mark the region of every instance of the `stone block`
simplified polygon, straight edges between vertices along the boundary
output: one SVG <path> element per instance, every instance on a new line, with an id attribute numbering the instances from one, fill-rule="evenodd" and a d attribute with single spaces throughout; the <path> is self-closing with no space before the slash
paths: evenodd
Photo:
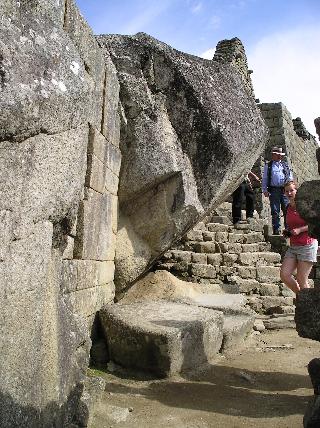
<path id="1" fill-rule="evenodd" d="M 258 232 L 252 232 L 245 235 L 244 236 L 244 243 L 247 244 L 259 243 L 260 242 L 264 239 L 262 233 Z"/>
<path id="2" fill-rule="evenodd" d="M 279 267 L 269 266 L 257 266 L 257 277 L 258 281 L 268 283 L 279 282 L 280 280 L 280 269 Z"/>
<path id="3" fill-rule="evenodd" d="M 215 278 L 216 276 L 216 271 L 215 267 L 211 265 L 201 264 L 191 264 L 191 274 L 194 276 L 204 278 Z"/>
<path id="4" fill-rule="evenodd" d="M 207 253 L 209 254 L 218 252 L 216 250 L 216 244 L 213 242 L 201 242 L 195 244 L 194 247 L 195 252 L 202 253 Z"/>
<path id="5" fill-rule="evenodd" d="M 239 233 L 229 233 L 229 238 L 228 238 L 230 243 L 241 243 L 245 242 L 246 235 Z"/>
<path id="6" fill-rule="evenodd" d="M 256 267 L 252 266 L 237 266 L 236 269 L 238 273 L 239 276 L 244 279 L 256 279 Z"/>
<path id="7" fill-rule="evenodd" d="M 222 328 L 223 322 L 221 312 L 195 306 L 164 302 L 148 303 L 144 302 L 127 305 L 111 305 L 104 308 L 100 311 L 100 318 L 107 340 L 111 360 L 125 367 L 149 371 L 161 377 L 173 375 L 197 368 L 204 364 L 213 360 L 218 353 L 222 343 Z"/>
<path id="8" fill-rule="evenodd" d="M 260 251 L 260 249 L 259 244 L 255 243 L 251 243 L 253 244 L 243 244 L 242 246 L 242 250 L 244 253 L 251 252 L 256 252 Z"/>
<path id="9" fill-rule="evenodd" d="M 258 291 L 260 286 L 259 282 L 253 279 L 244 279 L 236 276 L 232 276 L 230 279 L 231 282 L 237 284 L 239 287 L 239 292 L 248 294 L 255 291 Z"/>
<path id="10" fill-rule="evenodd" d="M 293 302 L 293 300 L 294 299 L 285 297 L 279 296 L 262 296 L 261 299 L 263 307 L 265 310 L 269 310 L 275 307 L 282 306 L 292 306 Z"/>
<path id="11" fill-rule="evenodd" d="M 219 266 L 221 264 L 222 260 L 222 255 L 220 254 L 208 254 L 207 257 L 207 263 L 212 265 L 215 266 Z"/>
<path id="12" fill-rule="evenodd" d="M 207 264 L 207 254 L 203 253 L 192 253 L 191 255 L 191 259 L 192 263 L 194 263 Z"/>
<path id="13" fill-rule="evenodd" d="M 223 279 L 225 277 L 234 274 L 236 271 L 236 267 L 230 266 L 220 266 L 217 270 L 217 271 L 221 277 L 222 275 Z"/>
<path id="14" fill-rule="evenodd" d="M 266 329 L 270 330 L 274 330 L 292 328 L 296 328 L 294 318 L 291 314 L 291 316 L 286 316 L 282 317 L 272 318 L 268 320 L 263 321 L 266 328 Z"/>
<path id="15" fill-rule="evenodd" d="M 239 243 L 230 243 L 228 244 L 224 243 L 220 243 L 216 245 L 219 246 L 220 249 L 222 253 L 229 253 L 240 254 L 242 251 L 242 245 Z"/>
<path id="16" fill-rule="evenodd" d="M 203 231 L 203 240 L 206 241 L 214 241 L 215 239 L 215 234 L 216 234 L 215 232 Z"/>
<path id="17" fill-rule="evenodd" d="M 114 262 L 109 261 L 105 262 L 100 262 L 88 260 L 77 260 L 63 260 L 61 267 L 61 288 L 64 293 L 69 293 L 80 290 L 102 286 L 112 282 L 114 278 Z"/>
<path id="18" fill-rule="evenodd" d="M 240 350 L 240 349 L 245 347 L 245 340 L 247 336 L 251 333 L 255 319 L 253 315 L 236 315 L 225 315 L 224 319 L 223 330 L 223 345 L 221 350 L 223 354 L 227 354 L 229 355 Z"/>
<path id="19" fill-rule="evenodd" d="M 227 242 L 228 240 L 228 234 L 229 236 L 228 232 L 216 232 L 215 235 L 215 241 L 219 243 L 223 242 Z"/>
<path id="20" fill-rule="evenodd" d="M 189 241 L 201 241 L 203 240 L 202 231 L 198 230 L 191 230 L 185 235 L 184 240 Z"/>
<path id="21" fill-rule="evenodd" d="M 258 254 L 256 253 L 251 253 L 244 252 L 240 254 L 239 255 L 238 263 L 243 264 L 241 265 L 246 265 L 250 266 L 255 265 L 258 258 Z"/>
<path id="22" fill-rule="evenodd" d="M 102 306 L 113 303 L 114 295 L 115 293 L 114 282 L 97 287 L 83 289 L 74 291 L 65 295 L 65 298 L 68 303 L 73 309 L 74 312 L 83 316 L 88 317 L 94 314 L 100 310 Z"/>
<path id="23" fill-rule="evenodd" d="M 118 192 L 119 179 L 117 175 L 110 170 L 109 168 L 105 168 L 105 188 L 104 186 L 105 191 L 106 191 L 116 196 Z"/>
<path id="24" fill-rule="evenodd" d="M 229 226 L 227 225 L 215 223 L 208 223 L 207 226 L 207 230 L 211 232 L 228 232 L 229 230 Z"/>
<path id="25" fill-rule="evenodd" d="M 86 198 L 81 202 L 78 214 L 77 231 L 77 235 L 75 239 L 75 243 L 74 254 L 76 258 L 94 260 L 108 260 L 108 254 L 112 245 L 113 236 L 112 229 L 112 200 L 110 195 L 97 193 L 91 189 L 87 189 Z"/>
<path id="26" fill-rule="evenodd" d="M 251 309 L 258 313 L 262 311 L 262 303 L 260 298 L 256 296 L 248 296 L 248 303 Z"/>
<path id="27" fill-rule="evenodd" d="M 119 97 L 119 92 L 120 88 L 119 83 L 117 76 L 117 72 L 114 65 L 111 60 L 109 54 L 105 50 L 105 60 L 106 70 L 104 86 L 104 102 L 103 109 L 102 126 L 101 131 L 105 136 L 111 144 L 112 143 L 115 147 L 119 146 L 119 141 L 120 119 L 118 111 Z"/>
<path id="28" fill-rule="evenodd" d="M 238 259 L 238 254 L 231 254 L 225 253 L 222 255 L 223 261 L 223 265 L 229 266 L 233 266 Z"/>
<path id="29" fill-rule="evenodd" d="M 260 294 L 263 296 L 279 296 L 280 294 L 280 290 L 279 285 L 275 284 L 266 283 L 262 283 L 261 285 L 260 283 Z"/>
<path id="30" fill-rule="evenodd" d="M 93 154 L 92 155 L 88 154 L 88 165 L 86 177 L 86 183 L 85 181 L 86 186 L 91 188 L 97 192 L 101 193 L 105 192 L 104 191 L 106 179 L 106 168 L 104 163 Z M 108 185 L 109 183 L 109 179 L 107 179 Z M 117 185 L 116 188 L 117 191 Z"/>
<path id="31" fill-rule="evenodd" d="M 180 261 L 187 262 L 191 262 L 191 257 L 192 253 L 190 251 L 176 250 L 172 250 L 171 253 L 173 259 L 180 262 Z"/>

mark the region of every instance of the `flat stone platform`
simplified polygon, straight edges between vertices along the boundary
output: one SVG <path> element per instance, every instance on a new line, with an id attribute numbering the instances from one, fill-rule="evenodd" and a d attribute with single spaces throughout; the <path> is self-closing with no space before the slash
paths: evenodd
<path id="1" fill-rule="evenodd" d="M 223 342 L 223 316 L 222 312 L 192 305 L 161 301 L 140 303 L 107 305 L 100 310 L 100 317 L 109 348 L 110 359 L 124 367 L 137 369 L 151 372 L 161 377 L 169 376 L 193 369 L 213 360 L 219 352 Z"/>

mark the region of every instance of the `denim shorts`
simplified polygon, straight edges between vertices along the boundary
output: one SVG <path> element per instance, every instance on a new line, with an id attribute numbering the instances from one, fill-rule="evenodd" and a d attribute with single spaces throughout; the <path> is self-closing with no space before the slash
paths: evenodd
<path id="1" fill-rule="evenodd" d="M 317 259 L 318 241 L 316 240 L 311 244 L 303 246 L 290 246 L 287 250 L 284 257 L 293 258 L 297 259 L 296 260 L 312 262 L 317 262 Z"/>

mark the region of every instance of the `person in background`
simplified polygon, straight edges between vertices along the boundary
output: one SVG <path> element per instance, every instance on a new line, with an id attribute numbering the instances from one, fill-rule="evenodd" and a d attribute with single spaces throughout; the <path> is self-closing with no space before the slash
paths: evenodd
<path id="1" fill-rule="evenodd" d="M 246 217 L 247 221 L 251 221 L 249 219 L 253 218 L 255 200 L 253 188 L 251 179 L 261 183 L 261 180 L 251 171 L 247 174 L 246 178 L 240 185 L 233 193 L 232 198 L 232 216 L 234 225 L 241 221 L 241 213 L 242 205 L 244 197 L 246 202 Z"/>
<path id="2" fill-rule="evenodd" d="M 281 279 L 287 287 L 297 294 L 302 289 L 309 288 L 308 279 L 313 263 L 317 261 L 317 254 L 318 244 L 317 240 L 308 235 L 308 226 L 296 210 L 295 199 L 297 188 L 295 181 L 289 181 L 284 186 L 285 193 L 289 200 L 289 205 L 287 209 L 286 217 L 287 229 L 284 230 L 284 236 L 290 237 L 290 246 L 285 254 L 281 268 L 280 275 Z M 296 270 L 296 278 L 294 278 L 293 274 Z"/>
<path id="3" fill-rule="evenodd" d="M 262 184 L 262 189 L 264 196 L 269 198 L 272 218 L 273 235 L 280 235 L 280 207 L 285 219 L 286 209 L 289 202 L 283 191 L 284 183 L 293 180 L 292 173 L 287 163 L 283 161 L 283 157 L 285 154 L 281 148 L 277 147 L 273 147 L 272 152 L 272 157 L 271 161 L 265 164 L 263 173 Z"/>

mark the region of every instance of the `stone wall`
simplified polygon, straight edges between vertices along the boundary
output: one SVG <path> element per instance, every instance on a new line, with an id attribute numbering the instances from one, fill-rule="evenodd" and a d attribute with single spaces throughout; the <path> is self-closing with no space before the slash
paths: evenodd
<path id="1" fill-rule="evenodd" d="M 262 115 L 269 129 L 269 138 L 263 154 L 257 161 L 255 165 L 255 171 L 262 175 L 265 160 L 270 160 L 272 147 L 282 147 L 286 155 L 285 159 L 291 167 L 294 177 L 300 186 L 304 181 L 313 180 L 320 178 L 317 165 L 316 152 L 318 145 L 315 138 L 307 131 L 299 118 L 293 120 L 290 113 L 283 103 L 263 103 L 259 104 Z M 270 214 L 269 201 L 261 193 L 257 193 L 257 208 L 262 217 L 269 218 Z"/>
<path id="2" fill-rule="evenodd" d="M 114 252 L 117 227 L 117 190 L 120 165 L 118 100 L 119 86 L 114 67 L 107 54 L 103 55 L 90 29 L 81 16 L 73 1 L 5 0 L 1 7 L 0 52 L 0 84 L 1 88 L 0 109 L 0 196 L 0 295 L 1 309 L 0 378 L 0 426 L 11 427 L 84 426 L 89 412 L 83 409 L 81 422 L 78 404 L 83 388 L 83 381 L 88 362 L 91 329 L 94 316 L 103 304 L 114 301 Z"/>
<path id="3" fill-rule="evenodd" d="M 229 63 L 236 68 L 240 75 L 242 79 L 248 93 L 254 98 L 254 92 L 252 83 L 250 75 L 253 71 L 248 69 L 248 65 L 244 47 L 240 39 L 235 38 L 228 40 L 223 40 L 218 42 L 213 59 L 215 61 L 222 63 Z"/>

